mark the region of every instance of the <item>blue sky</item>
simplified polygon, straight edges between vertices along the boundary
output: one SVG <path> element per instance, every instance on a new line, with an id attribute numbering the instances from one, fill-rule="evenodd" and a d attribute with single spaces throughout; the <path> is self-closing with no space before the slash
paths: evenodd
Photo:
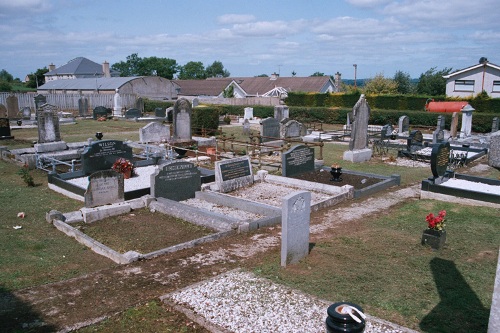
<path id="1" fill-rule="evenodd" d="M 354 64 L 357 64 L 357 78 L 371 78 L 378 74 L 391 78 L 398 69 L 415 78 L 432 67 L 457 70 L 476 64 L 481 57 L 487 57 L 490 62 L 500 65 L 500 17 L 496 0 L 427 0 L 423 1 L 405 0 L 300 0 L 250 1 L 200 0 L 189 1 L 151 0 L 136 1 L 126 0 L 0 0 L 0 68 L 22 79 L 28 74 L 52 63 L 59 67 L 76 57 L 85 57 L 98 63 L 125 61 L 127 56 L 136 53 L 141 57 L 155 56 L 175 59 L 180 66 L 190 61 L 200 61 L 206 66 L 217 60 L 234 76 L 253 76 L 275 72 L 288 77 L 294 70 L 298 76 L 308 76 L 318 71 L 330 75 L 340 72 L 345 80 L 354 78 Z"/>

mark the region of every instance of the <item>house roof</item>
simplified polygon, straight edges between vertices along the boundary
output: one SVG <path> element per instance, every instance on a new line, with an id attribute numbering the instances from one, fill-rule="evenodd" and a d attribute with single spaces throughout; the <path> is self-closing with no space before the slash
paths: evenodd
<path id="1" fill-rule="evenodd" d="M 110 78 L 98 77 L 96 78 L 63 79 L 50 81 L 38 87 L 38 90 L 98 90 L 113 90 L 118 89 L 125 84 L 131 81 L 141 77 L 112 77 Z"/>
<path id="2" fill-rule="evenodd" d="M 489 62 L 485 62 L 487 63 L 481 63 L 462 69 L 456 71 L 447 75 L 444 75 L 443 78 L 447 79 L 454 76 L 470 71 L 475 69 L 480 68 L 484 66 L 490 67 L 495 69 L 500 70 L 500 66 L 493 64 Z"/>
<path id="3" fill-rule="evenodd" d="M 78 76 L 87 75 L 93 75 L 97 74 L 99 75 L 103 75 L 103 66 L 88 59 L 83 57 L 78 57 L 71 60 L 66 64 L 44 74 L 45 76 L 62 75 L 80 75 Z M 117 75 L 119 73 L 110 69 L 112 75 Z"/>
<path id="4" fill-rule="evenodd" d="M 224 78 L 211 78 L 204 80 L 174 80 L 181 88 L 179 95 L 196 96 L 204 95 L 209 96 L 217 96 L 233 81 L 241 87 L 245 91 L 247 95 L 254 96 L 261 96 L 278 87 L 284 88 L 288 92 L 294 91 L 297 92 L 318 92 L 322 91 L 330 84 L 335 85 L 329 76 L 316 76 L 312 77 L 278 77 L 274 79 L 270 77 L 246 77 Z"/>

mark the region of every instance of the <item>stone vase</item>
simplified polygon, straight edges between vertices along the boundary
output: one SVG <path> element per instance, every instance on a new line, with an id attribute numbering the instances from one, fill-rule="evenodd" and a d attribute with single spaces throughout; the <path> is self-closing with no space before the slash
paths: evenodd
<path id="1" fill-rule="evenodd" d="M 430 245 L 430 247 L 434 250 L 438 250 L 445 246 L 446 238 L 446 230 L 425 229 L 423 232 L 422 237 L 421 244 L 424 245 Z"/>

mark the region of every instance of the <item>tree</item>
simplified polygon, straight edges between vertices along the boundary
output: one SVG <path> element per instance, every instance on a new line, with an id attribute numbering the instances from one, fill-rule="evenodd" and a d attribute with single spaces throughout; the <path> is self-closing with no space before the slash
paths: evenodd
<path id="1" fill-rule="evenodd" d="M 394 80 L 397 84 L 397 92 L 401 94 L 409 94 L 413 92 L 414 90 L 414 86 L 411 81 L 411 78 L 409 74 L 401 71 L 400 70 L 396 72 L 394 76 Z"/>
<path id="2" fill-rule="evenodd" d="M 325 74 L 320 72 L 316 72 L 312 74 L 311 77 L 320 76 L 324 76 Z"/>
<path id="3" fill-rule="evenodd" d="M 223 91 L 223 97 L 226 98 L 234 98 L 234 86 L 232 85 L 231 84 L 228 88 Z"/>
<path id="4" fill-rule="evenodd" d="M 44 74 L 48 72 L 49 70 L 45 67 L 40 69 L 39 69 L 34 73 L 28 74 L 29 81 L 26 84 L 27 87 L 32 88 L 37 88 L 45 83 L 45 79 Z"/>
<path id="5" fill-rule="evenodd" d="M 12 87 L 10 83 L 1 79 L 0 80 L 0 92 L 8 92 L 12 91 Z"/>
<path id="6" fill-rule="evenodd" d="M 367 94 L 397 94 L 397 83 L 392 79 L 386 78 L 380 73 L 366 83 L 364 87 L 364 92 Z"/>
<path id="7" fill-rule="evenodd" d="M 191 61 L 180 67 L 179 72 L 178 78 L 182 80 L 193 79 L 205 79 L 206 75 L 204 67 L 202 62 L 197 62 Z"/>
<path id="8" fill-rule="evenodd" d="M 4 69 L 3 68 L 0 72 L 0 80 L 11 83 L 14 79 L 13 76 Z"/>
<path id="9" fill-rule="evenodd" d="M 138 65 L 138 74 L 142 76 L 146 76 L 155 75 L 169 79 L 173 79 L 178 70 L 178 66 L 176 60 L 165 58 L 151 57 L 141 59 Z"/>
<path id="10" fill-rule="evenodd" d="M 257 75 L 256 77 L 270 77 L 266 74 L 259 74 L 261 75 Z"/>
<path id="11" fill-rule="evenodd" d="M 436 71 L 436 67 L 433 67 L 420 75 L 418 84 L 417 85 L 417 93 L 424 95 L 435 96 L 446 95 L 446 79 L 442 77 L 448 74 L 451 72 L 451 68 L 445 68 L 440 71 Z"/>
<path id="12" fill-rule="evenodd" d="M 207 66 L 205 70 L 206 77 L 210 78 L 211 77 L 229 77 L 230 73 L 226 70 L 225 70 L 223 65 L 222 62 L 218 61 L 214 61 L 211 65 Z"/>
<path id="13" fill-rule="evenodd" d="M 120 76 L 123 77 L 138 76 L 139 74 L 140 68 L 139 70 L 140 65 L 139 65 L 142 59 L 139 57 L 137 53 L 133 53 L 127 57 L 125 62 L 123 61 L 116 63 L 111 66 L 112 69 L 120 72 Z"/>

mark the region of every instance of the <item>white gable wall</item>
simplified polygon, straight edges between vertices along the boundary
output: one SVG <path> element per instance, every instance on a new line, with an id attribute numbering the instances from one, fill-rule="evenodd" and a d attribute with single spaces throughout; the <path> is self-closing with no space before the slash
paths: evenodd
<path id="1" fill-rule="evenodd" d="M 473 68 L 468 71 L 464 71 L 455 75 L 451 74 L 446 83 L 446 97 L 459 97 L 463 98 L 475 96 L 482 92 L 484 90 L 491 98 L 500 98 L 500 70 L 489 66 L 479 66 L 481 67 Z"/>

